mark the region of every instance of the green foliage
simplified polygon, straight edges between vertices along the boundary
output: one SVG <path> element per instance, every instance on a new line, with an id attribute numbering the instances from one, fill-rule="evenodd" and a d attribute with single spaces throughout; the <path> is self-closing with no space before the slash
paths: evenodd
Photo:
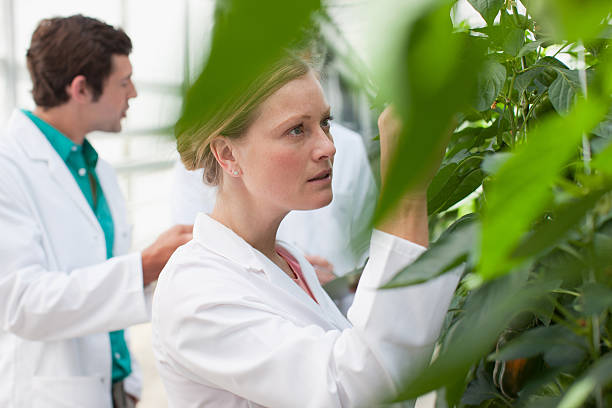
<path id="1" fill-rule="evenodd" d="M 434 1 L 422 10 L 412 25 L 408 28 L 397 52 L 401 55 L 400 64 L 393 69 L 394 94 L 390 96 L 403 120 L 402 136 L 390 166 L 396 170 L 389 172 L 386 183 L 381 193 L 381 197 L 375 220 L 381 219 L 403 194 L 405 190 L 414 187 L 414 182 L 422 179 L 423 175 L 432 171 L 430 167 L 448 133 L 452 129 L 456 114 L 466 108 L 473 98 L 478 70 L 483 60 L 485 43 L 462 33 L 454 33 L 449 19 L 450 7 L 447 1 Z"/>
<path id="2" fill-rule="evenodd" d="M 411 58 L 405 71 L 420 75 L 420 89 L 434 90 L 448 86 L 447 99 L 456 99 L 455 105 L 449 103 L 437 123 L 447 125 L 450 111 L 459 119 L 442 165 L 427 191 L 431 226 L 447 222 L 458 202 L 470 195 L 476 213 L 462 218 L 446 230 L 415 263 L 400 272 L 385 287 L 395 287 L 422 283 L 463 265 L 465 275 L 454 299 L 441 337 L 439 355 L 403 389 L 397 400 L 410 399 L 437 389 L 437 407 L 558 406 L 608 406 L 612 401 L 612 331 L 612 81 L 610 31 L 611 5 L 607 2 L 526 0 L 527 14 L 520 14 L 515 1 L 468 1 L 488 24 L 484 28 L 461 29 L 459 34 L 470 36 L 467 41 L 486 45 L 485 57 L 473 52 L 475 75 L 468 79 L 477 91 L 469 96 L 427 72 L 432 65 L 457 66 L 457 54 L 452 52 L 423 61 L 424 54 Z M 436 145 L 416 141 L 435 119 L 423 112 L 436 104 L 420 108 L 418 117 L 410 108 L 401 112 L 408 125 L 405 142 L 391 171 L 397 173 L 394 197 L 409 189 L 416 169 L 424 168 Z M 411 38 L 439 49 L 441 35 L 418 23 L 411 26 Z M 414 101 L 413 90 L 397 77 L 396 89 Z M 382 195 L 381 208 L 393 205 L 392 195 Z M 433 19 L 436 11 L 425 10 L 421 20 Z M 414 155 L 408 152 L 407 146 L 421 143 Z M 417 29 L 429 40 L 413 35 Z M 467 73 L 461 72 L 455 79 L 461 81 Z M 423 117 L 421 125 L 409 122 Z"/>

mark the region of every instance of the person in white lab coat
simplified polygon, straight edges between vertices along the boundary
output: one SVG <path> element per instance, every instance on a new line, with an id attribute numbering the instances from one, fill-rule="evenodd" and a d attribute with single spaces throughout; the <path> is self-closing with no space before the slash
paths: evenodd
<path id="1" fill-rule="evenodd" d="M 124 32 L 97 20 L 78 15 L 42 20 L 33 34 L 27 58 L 36 106 L 34 111 L 16 110 L 0 140 L 0 346 L 0 406 L 4 408 L 71 407 L 104 408 L 133 406 L 140 394 L 140 382 L 135 361 L 131 359 L 123 329 L 148 320 L 150 299 L 149 284 L 155 280 L 173 251 L 192 236 L 190 226 L 176 226 L 162 234 L 155 243 L 140 253 L 128 254 L 131 233 L 124 202 L 113 169 L 100 158 L 85 136 L 93 130 L 119 132 L 130 99 L 136 96 L 129 56 L 132 42 Z"/>
<path id="2" fill-rule="evenodd" d="M 332 165 L 335 149 L 330 132 L 330 110 L 315 73 L 305 61 L 289 56 L 255 81 L 244 95 L 218 108 L 207 122 L 193 127 L 181 124 L 176 145 L 187 169 L 203 167 L 207 182 L 220 186 L 216 203 L 211 215 L 199 213 L 194 228 L 194 239 L 175 252 L 161 274 L 153 301 L 153 345 L 160 374 L 166 389 L 170 407 L 192 408 L 201 407 L 373 407 L 397 391 L 397 387 L 428 363 L 458 278 L 456 271 L 418 286 L 386 291 L 377 289 L 424 251 L 428 243 L 426 192 L 430 177 L 406 194 L 384 224 L 373 231 L 369 259 L 346 319 L 320 286 L 313 269 L 300 251 L 288 243 L 275 240 L 278 226 L 289 211 L 313 209 L 327 205 L 332 199 Z M 390 157 L 399 131 L 388 109 L 380 116 L 382 186 Z"/>
<path id="3" fill-rule="evenodd" d="M 333 137 L 336 150 L 334 161 L 334 176 L 332 180 L 333 198 L 329 205 L 319 209 L 290 212 L 282 221 L 277 232 L 277 238 L 292 244 L 305 252 L 307 258 L 313 265 L 321 283 L 325 284 L 337 276 L 342 276 L 364 265 L 367 258 L 370 235 L 370 222 L 375 209 L 378 192 L 361 136 L 355 132 L 339 124 L 331 123 L 330 133 Z M 198 212 L 210 213 L 213 209 L 216 199 L 217 187 L 206 184 L 203 180 L 203 168 L 187 171 L 182 163 L 178 162 L 174 170 L 174 184 L 171 198 L 173 221 L 182 224 L 193 223 Z"/>

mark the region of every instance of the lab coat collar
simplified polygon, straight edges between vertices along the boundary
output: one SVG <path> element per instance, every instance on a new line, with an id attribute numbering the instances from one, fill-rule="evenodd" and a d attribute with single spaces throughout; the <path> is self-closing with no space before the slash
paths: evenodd
<path id="1" fill-rule="evenodd" d="M 59 164 L 63 164 L 63 161 L 37 126 L 20 110 L 15 110 L 9 120 L 8 129 L 8 136 L 21 145 L 25 153 L 30 159 L 47 161 L 50 167 L 54 167 Z"/>
<path id="2" fill-rule="evenodd" d="M 50 173 L 55 180 L 66 193 L 75 203 L 84 215 L 95 228 L 102 232 L 100 225 L 86 199 L 65 163 L 37 126 L 20 110 L 15 110 L 9 120 L 7 131 L 7 135 L 11 141 L 16 143 L 21 146 L 26 156 L 33 161 L 43 161 L 47 162 Z"/>
<path id="3" fill-rule="evenodd" d="M 229 228 L 217 221 L 211 218 L 208 214 L 202 213 L 198 213 L 194 224 L 193 235 L 193 239 L 208 249 L 232 261 L 237 263 L 244 268 L 253 270 L 264 271 L 263 265 L 256 254 L 257 250 L 250 245 L 242 238 Z"/>
<path id="4" fill-rule="evenodd" d="M 316 300 L 315 302 L 277 266 L 260 252 L 254 248 L 229 228 L 215 220 L 205 213 L 199 213 L 196 218 L 193 233 L 194 240 L 198 242 L 205 247 L 229 260 L 237 263 L 245 269 L 263 273 L 271 284 L 275 285 L 292 294 L 294 298 L 299 300 L 315 314 L 321 317 L 326 321 L 339 329 L 343 329 L 349 326 L 347 321 L 319 284 L 312 265 L 291 245 L 281 241 L 276 242 L 288 250 L 298 261 L 304 277 Z"/>

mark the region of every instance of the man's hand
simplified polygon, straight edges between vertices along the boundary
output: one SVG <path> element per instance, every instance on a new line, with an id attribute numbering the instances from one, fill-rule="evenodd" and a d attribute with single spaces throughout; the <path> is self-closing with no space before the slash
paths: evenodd
<path id="1" fill-rule="evenodd" d="M 161 234 L 153 244 L 142 251 L 143 284 L 146 286 L 157 279 L 161 271 L 176 248 L 184 244 L 192 239 L 193 225 L 175 225 Z"/>
<path id="2" fill-rule="evenodd" d="M 309 255 L 305 257 L 313 266 L 317 275 L 319 281 L 321 285 L 323 285 L 337 278 L 333 271 L 333 265 L 328 261 L 324 258 L 319 256 L 313 255 Z"/>

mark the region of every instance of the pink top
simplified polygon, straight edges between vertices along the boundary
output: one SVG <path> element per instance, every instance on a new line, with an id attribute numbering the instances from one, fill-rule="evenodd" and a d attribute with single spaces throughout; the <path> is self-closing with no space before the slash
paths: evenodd
<path id="1" fill-rule="evenodd" d="M 318 304 L 303 276 L 300 266 L 297 260 L 284 248 L 280 246 L 276 246 L 276 251 L 288 264 L 291 269 L 294 273 L 295 277 L 293 279 L 297 284 L 301 288 Z"/>

